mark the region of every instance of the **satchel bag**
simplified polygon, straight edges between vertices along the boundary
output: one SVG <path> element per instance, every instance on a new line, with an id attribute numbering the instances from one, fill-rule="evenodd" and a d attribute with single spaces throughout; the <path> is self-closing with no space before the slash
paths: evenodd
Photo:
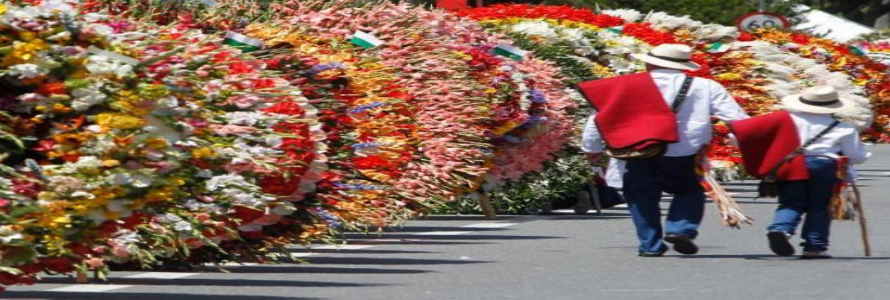
<path id="1" fill-rule="evenodd" d="M 835 120 L 834 122 L 815 136 L 810 139 L 803 145 L 784 157 L 777 165 L 773 167 L 761 181 L 758 186 L 758 198 L 776 198 L 778 195 L 778 171 L 784 164 L 790 161 L 799 155 L 802 155 L 807 147 L 811 145 L 826 134 L 840 123 L 839 121 Z"/>
<path id="2" fill-rule="evenodd" d="M 639 149 L 639 143 L 627 147 L 619 148 L 614 148 L 610 146 L 606 145 L 606 154 L 611 157 L 624 160 L 637 159 L 644 159 L 651 158 L 663 155 L 666 151 L 668 143 L 659 141 L 654 142 L 650 141 L 644 141 L 640 143 L 651 143 L 648 145 Z M 673 113 L 677 113 L 681 104 L 684 102 L 688 95 L 693 78 L 687 76 L 684 81 L 672 105 L 671 109 Z"/>

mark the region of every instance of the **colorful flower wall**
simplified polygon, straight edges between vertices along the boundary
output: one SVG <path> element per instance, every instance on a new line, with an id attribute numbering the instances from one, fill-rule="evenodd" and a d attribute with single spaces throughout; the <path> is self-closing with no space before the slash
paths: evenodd
<path id="1" fill-rule="evenodd" d="M 704 67 L 690 74 L 715 80 L 725 85 L 748 112 L 755 115 L 774 110 L 779 98 L 815 84 L 831 84 L 859 103 L 860 111 L 843 117 L 864 127 L 867 140 L 887 143 L 890 114 L 885 67 L 859 55 L 855 49 L 823 39 L 774 31 L 740 35 L 735 29 L 660 13 L 643 14 L 632 10 L 591 11 L 561 6 L 498 5 L 453 13 L 374 1 L 257 1 L 236 0 L 163 2 L 143 0 L 111 1 L 28 0 L 0 3 L 0 216 L 0 285 L 34 283 L 38 273 L 107 272 L 109 264 L 128 264 L 149 268 L 173 262 L 200 263 L 288 261 L 288 245 L 332 240 L 343 230 L 370 230 L 399 223 L 447 203 L 472 203 L 484 196 L 499 202 L 519 200 L 516 212 L 580 189 L 594 174 L 576 146 L 581 127 L 590 110 L 570 85 L 574 83 L 641 71 L 643 66 L 628 56 L 664 43 L 686 43 L 698 50 L 693 59 Z M 720 170 L 735 170 L 739 157 L 720 135 L 709 148 L 712 163 Z"/>

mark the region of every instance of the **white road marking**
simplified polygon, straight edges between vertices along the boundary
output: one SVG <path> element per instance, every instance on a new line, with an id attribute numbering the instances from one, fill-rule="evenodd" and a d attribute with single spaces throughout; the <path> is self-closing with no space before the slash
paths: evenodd
<path id="1" fill-rule="evenodd" d="M 607 292 L 668 292 L 678 290 L 675 288 L 667 288 L 663 289 L 604 289 L 600 291 Z"/>
<path id="2" fill-rule="evenodd" d="M 253 266 L 262 265 L 258 263 L 240 263 L 232 262 L 229 262 L 225 263 L 219 264 L 219 266 L 231 267 L 246 266 Z M 213 264 L 205 264 L 205 266 L 216 266 Z"/>
<path id="3" fill-rule="evenodd" d="M 472 233 L 469 231 L 431 231 L 429 232 L 417 232 L 409 233 L 410 235 L 429 236 L 441 236 L 460 235 Z"/>
<path id="4" fill-rule="evenodd" d="M 120 289 L 132 287 L 132 285 L 126 285 L 104 284 L 77 284 L 51 289 L 47 291 L 60 292 L 103 292 Z"/>
<path id="5" fill-rule="evenodd" d="M 477 228 L 481 229 L 492 228 L 501 228 L 508 227 L 518 224 L 516 223 L 504 223 L 493 222 L 489 223 L 482 223 L 472 224 L 463 226 L 461 227 L 468 228 Z"/>
<path id="6" fill-rule="evenodd" d="M 147 272 L 145 273 L 141 273 L 125 276 L 125 278 L 140 278 L 163 279 L 175 279 L 188 277 L 192 276 L 199 275 L 198 273 L 192 273 L 170 272 Z"/>
<path id="7" fill-rule="evenodd" d="M 309 248 L 305 249 L 310 251 L 313 250 L 357 250 L 369 248 L 373 247 L 375 246 L 369 245 L 352 245 L 346 244 L 348 245 L 331 245 L 313 246 Z"/>

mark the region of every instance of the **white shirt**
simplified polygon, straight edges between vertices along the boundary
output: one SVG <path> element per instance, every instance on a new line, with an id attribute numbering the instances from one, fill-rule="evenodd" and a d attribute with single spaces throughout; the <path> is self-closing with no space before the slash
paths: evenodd
<path id="1" fill-rule="evenodd" d="M 858 129 L 854 125 L 842 122 L 812 144 L 804 149 L 805 155 L 823 155 L 832 157 L 836 157 L 840 154 L 847 156 L 851 164 L 859 164 L 864 162 L 870 155 L 865 146 L 860 140 Z M 791 117 L 797 129 L 801 144 L 805 143 L 817 135 L 835 121 L 829 114 L 816 114 L 800 112 L 791 112 Z"/>
<path id="2" fill-rule="evenodd" d="M 681 105 L 677 113 L 677 121 L 679 136 L 678 142 L 669 144 L 665 156 L 675 157 L 696 155 L 702 147 L 710 142 L 712 135 L 711 115 L 726 121 L 745 119 L 749 117 L 719 83 L 705 78 L 695 78 L 692 83 L 686 99 Z M 650 72 L 655 84 L 663 96 L 666 103 L 670 107 L 681 87 L 686 76 L 681 70 L 657 69 Z M 604 146 L 599 132 L 594 121 L 596 114 L 595 111 L 586 123 L 582 138 L 582 151 L 590 153 L 596 153 L 603 152 Z"/>

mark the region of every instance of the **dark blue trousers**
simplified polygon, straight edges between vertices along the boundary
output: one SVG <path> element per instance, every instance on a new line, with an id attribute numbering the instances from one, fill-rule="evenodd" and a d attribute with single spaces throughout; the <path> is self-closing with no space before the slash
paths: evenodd
<path id="1" fill-rule="evenodd" d="M 794 233 L 802 218 L 805 215 L 801 236 L 804 241 L 804 251 L 827 251 L 831 218 L 829 212 L 829 206 L 834 187 L 838 180 L 837 175 L 837 164 L 834 159 L 820 156 L 810 156 L 806 158 L 806 163 L 810 173 L 810 179 L 799 181 L 786 181 L 778 183 L 779 193 L 779 205 L 775 212 L 774 222 L 768 227 L 768 231 L 779 231 L 790 234 Z"/>
<path id="2" fill-rule="evenodd" d="M 695 172 L 695 156 L 684 157 L 659 157 L 650 159 L 634 160 L 627 161 L 626 167 L 627 171 L 624 176 L 624 192 L 640 244 L 639 251 L 644 252 L 658 252 L 667 248 L 662 239 L 664 235 L 661 224 L 661 211 L 660 204 L 662 192 L 673 194 L 666 222 L 666 233 L 683 234 L 695 238 L 704 213 L 705 197 L 703 189 L 699 183 L 699 177 Z"/>

